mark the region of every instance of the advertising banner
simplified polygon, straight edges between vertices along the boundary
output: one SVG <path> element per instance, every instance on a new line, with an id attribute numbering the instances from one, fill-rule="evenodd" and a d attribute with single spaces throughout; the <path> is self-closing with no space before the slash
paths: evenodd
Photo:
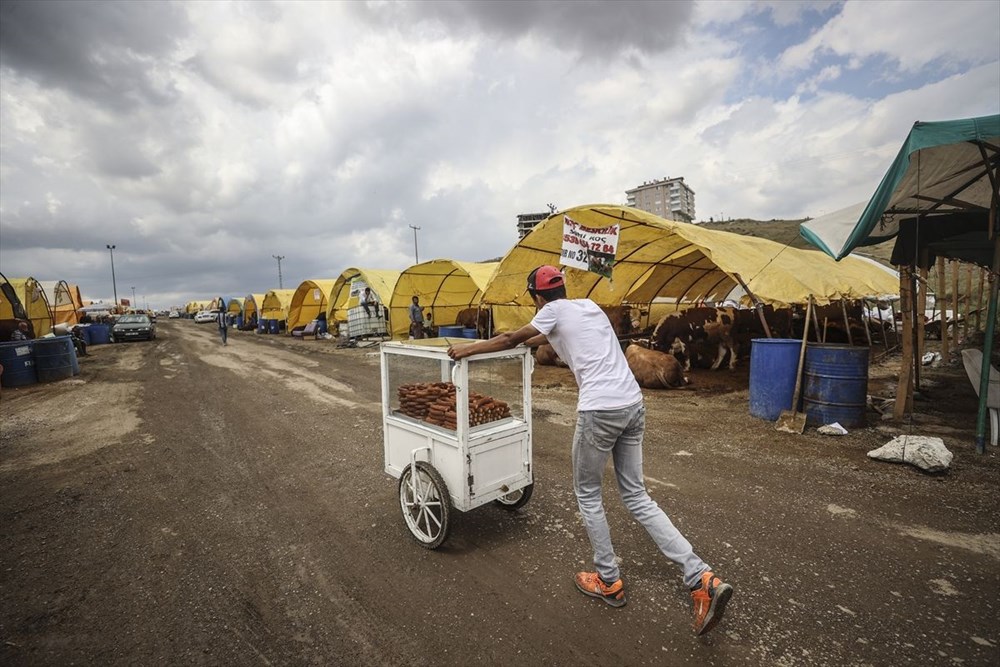
<path id="1" fill-rule="evenodd" d="M 563 241 L 561 255 L 561 263 L 565 266 L 577 268 L 592 272 L 610 279 L 615 259 L 620 228 L 618 224 L 601 228 L 588 228 L 564 215 Z"/>

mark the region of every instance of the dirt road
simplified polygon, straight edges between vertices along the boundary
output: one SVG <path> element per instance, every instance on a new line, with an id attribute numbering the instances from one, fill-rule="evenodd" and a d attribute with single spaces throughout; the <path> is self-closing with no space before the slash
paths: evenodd
<path id="1" fill-rule="evenodd" d="M 941 369 L 916 432 L 940 434 L 956 455 L 951 473 L 936 478 L 907 467 L 869 461 L 864 454 L 891 436 L 872 427 L 841 438 L 784 435 L 747 414 L 746 374 L 696 373 L 694 390 L 647 393 L 648 423 L 645 469 L 649 490 L 708 562 L 737 589 L 724 622 L 705 639 L 692 636 L 689 598 L 676 571 L 622 508 L 612 483 L 606 487 L 609 516 L 627 587 L 629 605 L 617 610 L 577 593 L 572 573 L 590 566 L 589 546 L 576 511 L 568 461 L 576 389 L 566 369 L 538 368 L 535 375 L 535 494 L 528 506 L 513 514 L 489 507 L 455 514 L 450 538 L 439 551 L 426 551 L 412 542 L 399 513 L 395 481 L 383 474 L 378 362 L 373 350 L 337 350 L 331 343 L 234 332 L 222 348 L 213 326 L 162 320 L 157 341 L 92 347 L 76 379 L 3 392 L 0 408 L 0 658 L 2 664 L 463 665 L 509 662 L 532 665 L 996 665 L 1000 642 L 1000 505 L 997 455 L 977 457 L 970 447 L 972 390 L 954 369 Z"/>

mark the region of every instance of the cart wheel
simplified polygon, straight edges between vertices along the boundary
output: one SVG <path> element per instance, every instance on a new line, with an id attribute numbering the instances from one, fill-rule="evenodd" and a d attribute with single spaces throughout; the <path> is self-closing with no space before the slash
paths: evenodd
<path id="1" fill-rule="evenodd" d="M 533 489 L 533 482 L 526 486 L 502 496 L 494 501 L 499 506 L 506 510 L 511 511 L 517 510 L 527 504 L 532 495 Z"/>
<path id="2" fill-rule="evenodd" d="M 435 549 L 443 543 L 447 536 L 449 525 L 450 497 L 445 482 L 433 466 L 425 462 L 417 462 L 414 467 L 409 465 L 404 469 L 399 481 L 399 491 L 400 505 L 404 520 L 413 538 L 424 548 Z"/>

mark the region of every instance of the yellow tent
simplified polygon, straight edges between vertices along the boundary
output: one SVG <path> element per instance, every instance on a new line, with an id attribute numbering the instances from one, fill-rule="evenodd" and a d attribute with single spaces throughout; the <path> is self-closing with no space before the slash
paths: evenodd
<path id="1" fill-rule="evenodd" d="M 498 263 L 476 263 L 439 259 L 411 266 L 400 274 L 390 302 L 390 321 L 393 339 L 406 339 L 409 332 L 409 310 L 413 296 L 417 296 L 425 313 L 430 310 L 436 326 L 453 324 L 462 310 L 479 305 L 483 293 L 498 267 Z"/>
<path id="2" fill-rule="evenodd" d="M 371 288 L 381 304 L 389 304 L 401 272 L 393 270 L 367 269 L 351 267 L 342 272 L 331 291 L 332 295 L 328 304 L 327 318 L 329 322 L 348 322 L 348 309 L 358 305 L 357 288 L 352 297 L 352 284 L 363 284 Z"/>
<path id="3" fill-rule="evenodd" d="M 4 339 L 9 339 L 9 334 L 16 326 L 16 320 L 25 319 L 30 321 L 33 333 L 36 338 L 43 336 L 51 331 L 53 322 L 50 308 L 41 284 L 32 277 L 7 279 L 0 274 L 0 324 L 5 334 Z"/>
<path id="4" fill-rule="evenodd" d="M 269 290 L 265 295 L 260 305 L 261 312 L 260 317 L 264 319 L 275 319 L 281 321 L 287 321 L 292 297 L 296 291 L 289 289 Z"/>
<path id="5" fill-rule="evenodd" d="M 552 214 L 529 233 L 504 257 L 481 301 L 492 308 L 495 328 L 500 331 L 511 330 L 529 322 L 535 311 L 525 288 L 527 274 L 541 264 L 560 265 L 564 215 L 585 227 L 600 228 L 620 224 L 618 243 L 610 282 L 597 274 L 572 268 L 566 268 L 569 298 L 587 297 L 604 306 L 651 303 L 655 297 L 683 304 L 734 298 L 749 306 L 751 302 L 738 283 L 742 278 L 751 293 L 764 302 L 780 307 L 805 302 L 811 293 L 821 305 L 833 300 L 896 292 L 899 283 L 892 273 L 864 260 L 835 262 L 821 253 L 791 248 L 765 239 L 700 228 L 692 224 L 669 221 L 637 209 L 613 205 L 587 205 Z"/>
<path id="6" fill-rule="evenodd" d="M 297 327 L 302 327 L 316 319 L 320 313 L 326 314 L 329 308 L 328 304 L 336 281 L 332 279 L 304 280 L 294 292 L 291 300 L 288 314 L 287 329 L 289 333 Z"/>
<path id="7" fill-rule="evenodd" d="M 78 286 L 69 284 L 63 280 L 58 281 L 48 281 L 40 283 L 44 291 L 49 304 L 54 325 L 61 324 L 74 325 L 79 322 L 79 310 L 83 305 Z"/>
<path id="8" fill-rule="evenodd" d="M 186 304 L 185 308 L 185 312 L 189 314 L 196 314 L 197 312 L 210 309 L 212 302 L 210 301 L 191 301 Z"/>
<path id="9" fill-rule="evenodd" d="M 265 294 L 261 293 L 250 293 L 244 298 L 243 305 L 244 323 L 249 324 L 253 322 L 255 318 L 259 318 Z"/>
<path id="10" fill-rule="evenodd" d="M 237 297 L 233 297 L 229 302 L 227 308 L 228 313 L 235 316 L 243 313 L 243 305 L 244 299 Z"/>

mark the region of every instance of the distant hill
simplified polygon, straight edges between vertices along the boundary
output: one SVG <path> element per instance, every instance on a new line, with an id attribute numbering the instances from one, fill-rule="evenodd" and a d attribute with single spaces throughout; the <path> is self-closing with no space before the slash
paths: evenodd
<path id="1" fill-rule="evenodd" d="M 709 222 L 698 224 L 702 228 L 725 231 L 742 235 L 751 236 L 768 239 L 795 248 L 818 251 L 815 247 L 808 243 L 799 233 L 800 224 L 809 220 L 809 218 L 794 220 L 778 220 L 762 221 L 750 219 L 738 219 L 722 222 Z M 895 239 L 873 246 L 868 246 L 854 250 L 856 254 L 866 255 L 888 265 Z"/>

